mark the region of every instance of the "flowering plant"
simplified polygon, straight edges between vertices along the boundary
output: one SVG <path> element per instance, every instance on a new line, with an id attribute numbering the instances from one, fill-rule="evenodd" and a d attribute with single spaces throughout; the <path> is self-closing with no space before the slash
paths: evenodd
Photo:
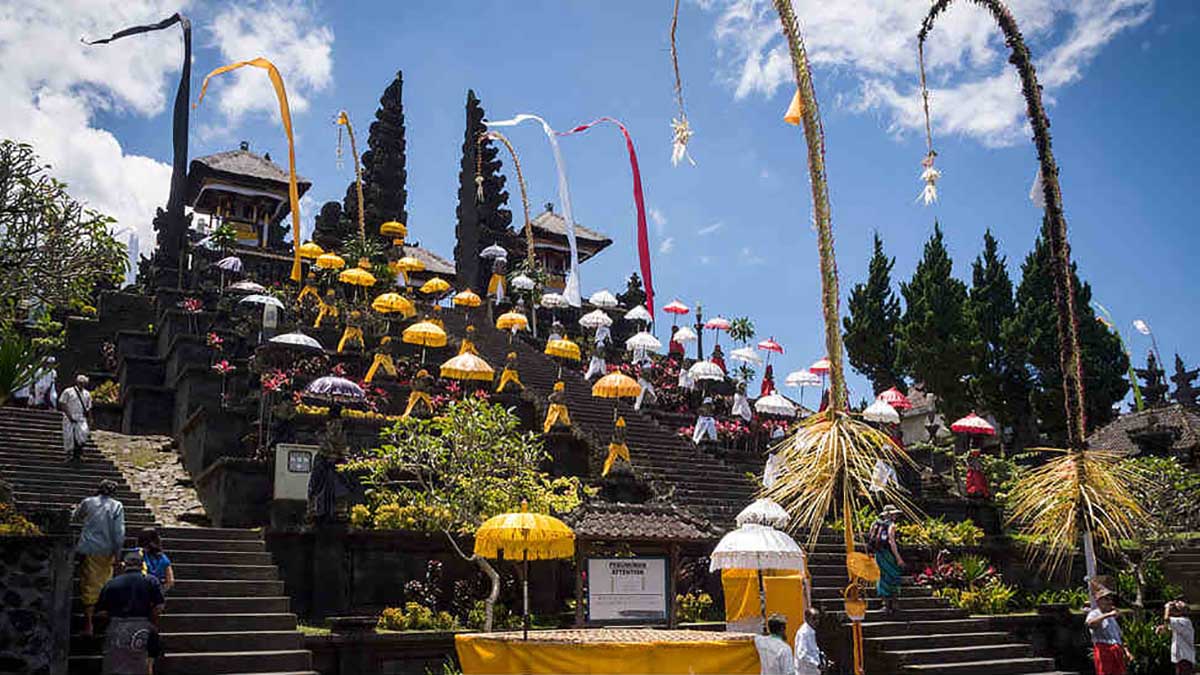
<path id="1" fill-rule="evenodd" d="M 191 314 L 195 314 L 201 312 L 204 308 L 204 302 L 198 298 L 192 297 L 187 297 L 180 302 L 180 305 L 184 311 Z"/>
<path id="2" fill-rule="evenodd" d="M 280 391 L 291 384 L 291 377 L 288 373 L 278 369 L 272 369 L 263 373 L 260 378 L 260 386 L 264 391 L 275 392 Z"/>
<path id="3" fill-rule="evenodd" d="M 210 331 L 206 337 L 206 345 L 211 348 L 215 349 L 219 351 L 222 349 L 224 340 L 216 333 Z"/>
<path id="4" fill-rule="evenodd" d="M 225 376 L 235 371 L 236 367 L 231 364 L 228 360 L 223 359 L 213 364 L 212 369 L 220 375 Z"/>

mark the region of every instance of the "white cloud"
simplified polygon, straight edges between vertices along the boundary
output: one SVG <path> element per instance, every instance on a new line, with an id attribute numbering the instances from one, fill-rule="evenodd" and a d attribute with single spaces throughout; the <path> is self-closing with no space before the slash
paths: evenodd
<path id="1" fill-rule="evenodd" d="M 859 80 L 859 89 L 844 98 L 859 112 L 883 113 L 893 134 L 922 130 L 924 123 L 919 99 L 915 35 L 929 4 L 907 0 L 794 0 L 813 66 L 848 72 Z M 941 16 L 925 47 L 935 134 L 963 134 L 991 145 L 1009 144 L 1025 137 L 1024 103 L 1000 33 L 989 13 L 967 3 L 956 3 Z M 1094 57 L 1120 32 L 1143 23 L 1151 14 L 1153 0 L 1079 0 L 1075 2 L 1046 2 L 1042 0 L 1011 0 L 1009 6 L 1037 60 L 1038 76 L 1050 103 L 1054 91 L 1079 80 Z M 790 90 L 791 67 L 773 8 L 764 0 L 728 0 L 714 8 L 718 13 L 714 31 L 722 68 L 720 74 L 738 99 L 755 94 L 773 96 L 781 86 Z M 825 102 L 842 98 L 831 92 L 823 92 Z"/>
<path id="2" fill-rule="evenodd" d="M 655 232 L 659 237 L 663 235 L 667 219 L 663 212 L 657 208 L 651 206 L 648 210 L 649 217 L 654 226 Z"/>
<path id="3" fill-rule="evenodd" d="M 308 96 L 327 87 L 332 82 L 332 29 L 320 24 L 313 6 L 301 0 L 273 0 L 250 5 L 230 4 L 212 18 L 211 32 L 214 44 L 227 61 L 246 60 L 261 56 L 271 61 L 279 69 L 285 80 L 290 108 L 294 112 L 302 112 L 309 107 Z M 224 76 L 234 81 L 221 83 L 217 100 L 221 111 L 234 120 L 247 113 L 267 113 L 278 117 L 278 103 L 263 71 L 251 68 L 239 70 Z"/>
<path id="4" fill-rule="evenodd" d="M 675 244 L 675 237 L 667 237 L 661 240 L 658 249 L 658 253 L 665 255 L 669 254 L 674 250 Z"/>
<path id="5" fill-rule="evenodd" d="M 739 260 L 744 264 L 754 266 L 762 265 L 766 262 L 765 258 L 757 254 L 749 247 L 743 247 L 739 254 Z"/>
<path id="6" fill-rule="evenodd" d="M 94 127 L 94 118 L 100 111 L 149 117 L 163 110 L 173 96 L 182 59 L 182 40 L 179 28 L 127 38 L 111 45 L 86 46 L 79 37 L 101 38 L 129 25 L 157 21 L 180 9 L 179 3 L 166 0 L 118 1 L 66 0 L 53 3 L 7 3 L 0 10 L 0 87 L 0 136 L 30 143 L 54 176 L 67 183 L 71 194 L 92 208 L 117 218 L 119 226 L 131 227 L 138 233 L 144 255 L 155 241 L 151 221 L 156 207 L 166 203 L 171 166 L 146 156 L 127 153 L 112 132 Z M 166 139 L 170 133 L 168 120 L 160 131 Z"/>
<path id="7" fill-rule="evenodd" d="M 714 233 L 723 228 L 724 223 L 719 221 L 701 228 L 696 231 L 696 234 L 700 236 L 706 236 Z"/>
<path id="8" fill-rule="evenodd" d="M 698 257 L 698 262 L 702 265 L 707 265 L 711 262 L 711 258 L 706 255 L 702 255 Z"/>

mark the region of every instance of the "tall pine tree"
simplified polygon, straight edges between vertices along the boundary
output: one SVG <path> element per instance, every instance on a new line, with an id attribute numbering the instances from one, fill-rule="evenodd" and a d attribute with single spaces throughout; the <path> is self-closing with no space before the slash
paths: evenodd
<path id="1" fill-rule="evenodd" d="M 1022 358 L 1030 367 L 1034 380 L 1031 401 L 1038 429 L 1058 443 L 1066 436 L 1066 426 L 1054 296 L 1055 290 L 1045 220 L 1042 231 L 1022 266 L 1022 278 L 1016 292 L 1016 314 L 1004 329 L 1007 348 L 1013 356 Z M 1112 406 L 1126 395 L 1129 385 L 1125 378 L 1128 368 L 1128 359 L 1115 335 L 1097 321 L 1091 303 L 1091 285 L 1080 283 L 1074 262 L 1070 273 L 1075 291 L 1086 392 L 1085 406 L 1089 430 L 1112 420 Z"/>
<path id="2" fill-rule="evenodd" d="M 380 105 L 369 128 L 368 149 L 362 156 L 362 174 L 365 205 L 365 222 L 368 235 L 380 238 L 380 244 L 391 245 L 391 238 L 380 235 L 377 228 L 386 221 L 397 221 L 407 224 L 406 200 L 406 155 L 405 122 L 402 101 L 402 72 L 399 72 L 380 98 Z M 356 187 L 353 180 L 348 187 L 343 202 L 343 212 L 350 222 L 357 223 L 358 208 Z"/>
<path id="3" fill-rule="evenodd" d="M 937 397 L 937 407 L 945 416 L 954 418 L 970 410 L 972 403 L 965 378 L 971 370 L 970 329 L 966 315 L 967 289 L 965 284 L 952 276 L 953 263 L 944 244 L 940 226 L 935 222 L 934 232 L 924 247 L 923 259 L 918 263 L 910 282 L 900 284 L 906 307 L 899 327 L 897 343 L 897 362 L 904 373 Z"/>
<path id="4" fill-rule="evenodd" d="M 871 381 L 875 394 L 903 383 L 896 367 L 896 341 L 901 312 L 900 302 L 891 288 L 891 274 L 895 260 L 884 255 L 882 238 L 876 233 L 874 237 L 874 247 L 867 281 L 853 286 L 848 303 L 849 315 L 843 318 L 844 339 L 849 361 L 853 368 Z"/>
<path id="5" fill-rule="evenodd" d="M 1001 425 L 1019 429 L 1022 421 L 1028 418 L 1029 376 L 1023 360 L 1014 357 L 1005 346 L 1005 324 L 1012 321 L 1016 311 L 1012 282 L 1007 269 L 1007 258 L 999 253 L 998 244 L 989 229 L 984 234 L 984 249 L 972 264 L 972 282 L 966 310 L 972 333 L 971 348 L 971 390 L 978 407 L 989 412 L 998 419 Z"/>
<path id="6" fill-rule="evenodd" d="M 491 267 L 479 258 L 484 248 L 494 243 L 506 244 L 512 235 L 509 228 L 512 218 L 511 211 L 502 207 L 507 203 L 509 195 L 504 189 L 506 178 L 498 172 L 502 164 L 497 157 L 498 150 L 490 139 L 479 145 L 478 137 L 487 130 L 483 122 L 485 113 L 473 90 L 468 90 L 466 107 L 466 125 L 460 165 L 456 234 L 454 254 L 457 278 L 460 284 L 469 286 L 482 294 L 486 289 L 486 284 L 491 274 Z M 477 152 L 482 149 L 481 167 L 483 200 L 477 198 L 478 187 L 475 180 L 477 171 Z"/>

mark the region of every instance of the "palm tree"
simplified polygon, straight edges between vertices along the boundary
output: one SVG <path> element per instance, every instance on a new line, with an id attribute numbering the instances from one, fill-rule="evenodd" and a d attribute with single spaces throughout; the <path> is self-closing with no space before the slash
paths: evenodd
<path id="1" fill-rule="evenodd" d="M 1121 466 L 1115 453 L 1087 449 L 1084 386 L 1074 283 L 1071 278 L 1070 249 L 1056 162 L 1052 152 L 1048 120 L 1031 56 L 1011 13 L 1000 0 L 972 0 L 994 16 L 1011 51 L 1009 60 L 1018 71 L 1037 154 L 1055 285 L 1059 354 L 1068 429 L 1067 448 L 1056 451 L 1062 454 L 1026 476 L 1011 490 L 1011 521 L 1043 545 L 1034 551 L 1053 572 L 1082 541 L 1088 577 L 1093 580 L 1097 570 L 1092 536 L 1099 535 L 1102 544 L 1115 548 L 1121 538 L 1130 537 L 1147 512 L 1133 495 L 1142 477 L 1135 471 Z M 923 45 L 938 16 L 949 6 L 952 0 L 934 0 L 917 36 L 928 134 L 928 93 L 924 88 Z"/>
<path id="2" fill-rule="evenodd" d="M 831 363 L 828 408 L 802 422 L 796 432 L 781 443 L 780 450 L 783 466 L 777 482 L 765 493 L 790 511 L 794 528 L 807 528 L 810 542 L 815 542 L 831 510 L 841 508 L 849 584 L 845 596 L 847 613 L 853 617 L 864 608 L 860 592 L 862 566 L 852 564 L 862 560 L 854 550 L 853 514 L 862 495 L 866 494 L 874 467 L 879 459 L 891 464 L 912 463 L 907 454 L 888 437 L 851 415 L 847 410 L 842 338 L 840 330 L 838 279 L 824 161 L 824 138 L 809 63 L 791 0 L 773 0 L 789 49 L 801 110 L 801 118 L 806 145 L 821 275 L 821 294 L 827 355 Z M 863 673 L 861 622 L 853 621 L 856 673 Z M 883 496 L 911 512 L 916 510 L 890 483 Z"/>

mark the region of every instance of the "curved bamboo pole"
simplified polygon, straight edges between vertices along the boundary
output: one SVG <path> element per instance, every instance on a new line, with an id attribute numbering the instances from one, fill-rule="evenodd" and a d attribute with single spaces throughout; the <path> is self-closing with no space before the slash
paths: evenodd
<path id="1" fill-rule="evenodd" d="M 521 196 L 524 220 L 524 232 L 526 243 L 527 264 L 530 271 L 534 271 L 535 263 L 534 244 L 527 191 L 519 159 L 511 142 L 501 133 L 493 129 L 480 134 L 477 138 L 477 150 L 476 155 L 477 171 L 476 175 L 478 180 L 482 178 L 482 157 L 483 143 L 489 139 L 499 140 L 508 150 L 512 158 Z"/>
<path id="2" fill-rule="evenodd" d="M 358 205 L 358 221 L 360 241 L 365 241 L 365 207 L 361 167 L 354 132 L 346 111 L 342 110 L 339 114 L 336 124 L 346 127 L 349 140 L 356 179 L 356 193 Z M 339 135 L 339 155 L 340 153 L 340 133 Z"/>

